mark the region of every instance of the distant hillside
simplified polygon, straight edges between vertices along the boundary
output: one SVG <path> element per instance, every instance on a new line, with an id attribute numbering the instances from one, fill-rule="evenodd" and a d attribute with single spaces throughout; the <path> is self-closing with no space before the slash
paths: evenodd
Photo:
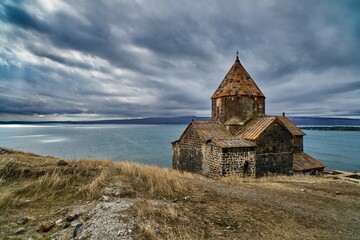
<path id="1" fill-rule="evenodd" d="M 337 126 L 360 126 L 360 119 L 339 118 L 332 118 L 312 117 L 289 117 L 295 124 L 300 125 L 318 125 Z"/>
<path id="2" fill-rule="evenodd" d="M 161 117 L 155 118 L 157 117 L 149 118 L 134 119 L 116 120 L 106 120 L 95 122 L 98 123 L 119 124 L 187 124 L 191 122 L 193 120 L 210 120 L 210 118 L 208 117 L 185 116 L 184 116 L 180 116 L 182 117 Z"/>
<path id="3" fill-rule="evenodd" d="M 133 119 L 104 120 L 94 121 L 57 121 L 35 122 L 26 122 L 18 121 L 4 122 L 0 122 L 0 124 L 54 124 L 52 123 L 61 124 L 187 124 L 194 120 L 210 120 L 210 117 L 184 116 L 179 117 L 156 117 Z M 360 119 L 336 118 L 309 117 L 308 117 L 289 117 L 295 124 L 300 125 L 308 125 L 312 126 L 316 125 L 329 126 L 360 126 Z"/>
<path id="4" fill-rule="evenodd" d="M 109 120 L 87 121 L 45 121 L 39 122 L 23 121 L 19 121 L 1 122 L 0 120 L 0 124 L 55 124 L 53 123 L 60 124 L 187 124 L 191 122 L 193 120 L 210 120 L 210 118 L 208 117 L 185 116 L 180 116 L 182 117 L 154 117 L 134 119 L 117 119 Z"/>

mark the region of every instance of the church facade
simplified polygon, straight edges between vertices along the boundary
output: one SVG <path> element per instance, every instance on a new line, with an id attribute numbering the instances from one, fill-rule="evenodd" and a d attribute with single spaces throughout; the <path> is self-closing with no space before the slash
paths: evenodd
<path id="1" fill-rule="evenodd" d="M 284 174 L 289 175 L 295 172 L 322 172 L 325 166 L 317 160 L 303 152 L 303 142 L 304 132 L 283 114 L 282 116 L 269 116 L 265 114 L 265 96 L 242 65 L 238 57 L 211 98 L 212 116 L 210 121 L 192 121 L 177 141 L 172 142 L 172 153 L 173 169 L 198 173 L 210 177 L 235 176 L 245 176 L 258 177 L 270 174 Z"/>

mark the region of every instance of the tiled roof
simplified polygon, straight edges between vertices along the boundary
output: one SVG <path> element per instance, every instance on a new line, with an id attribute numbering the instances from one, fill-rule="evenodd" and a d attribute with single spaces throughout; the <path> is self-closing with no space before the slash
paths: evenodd
<path id="1" fill-rule="evenodd" d="M 202 141 L 206 141 L 210 139 L 216 139 L 214 138 L 220 139 L 224 139 L 233 137 L 221 123 L 212 121 L 193 121 L 189 124 L 192 124 L 195 130 L 198 134 Z"/>
<path id="2" fill-rule="evenodd" d="M 292 135 L 297 136 L 304 136 L 305 134 L 301 129 L 294 124 L 291 120 L 284 116 L 265 116 L 267 117 L 263 117 L 255 119 L 251 121 L 242 128 L 236 135 L 244 138 L 250 140 L 254 140 L 258 139 L 265 130 L 266 130 L 277 118 L 280 122 Z"/>
<path id="3" fill-rule="evenodd" d="M 258 139 L 261 135 L 276 119 L 276 117 L 272 116 L 270 117 L 264 117 L 255 119 L 251 121 L 242 128 L 236 135 L 237 136 L 242 137 L 249 140 L 254 140 Z"/>
<path id="4" fill-rule="evenodd" d="M 238 59 L 235 62 L 211 98 L 216 98 L 226 96 L 244 95 L 251 96 L 258 96 L 265 97 L 254 81 L 242 65 Z"/>
<path id="5" fill-rule="evenodd" d="M 324 168 L 325 166 L 324 164 L 314 158 L 303 152 L 298 152 L 293 154 L 293 169 L 296 171 L 312 170 L 313 169 Z"/>
<path id="6" fill-rule="evenodd" d="M 254 142 L 238 137 L 239 138 L 234 137 L 233 138 L 223 139 L 214 139 L 213 142 L 218 146 L 222 148 L 228 148 L 245 147 L 256 147 L 256 145 Z"/>
<path id="7" fill-rule="evenodd" d="M 240 137 L 234 137 L 220 122 L 210 121 L 192 121 L 184 132 L 185 133 L 190 126 L 196 131 L 202 142 L 212 141 L 218 146 L 222 148 L 248 147 L 254 147 L 257 145 L 250 141 Z M 173 143 L 180 141 L 178 140 Z M 178 139 L 181 139 L 182 135 L 181 137 Z"/>
<path id="8" fill-rule="evenodd" d="M 295 136 L 304 136 L 305 134 L 301 129 L 294 124 L 291 120 L 284 116 L 277 116 L 277 117 L 286 128 Z"/>

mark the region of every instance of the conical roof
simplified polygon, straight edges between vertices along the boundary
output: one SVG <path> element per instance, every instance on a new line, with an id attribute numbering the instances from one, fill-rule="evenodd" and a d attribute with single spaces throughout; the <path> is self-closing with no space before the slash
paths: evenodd
<path id="1" fill-rule="evenodd" d="M 241 95 L 252 96 L 265 97 L 254 81 L 245 69 L 240 62 L 238 58 L 237 58 L 227 74 L 211 98 L 217 98 L 227 96 L 232 96 Z"/>

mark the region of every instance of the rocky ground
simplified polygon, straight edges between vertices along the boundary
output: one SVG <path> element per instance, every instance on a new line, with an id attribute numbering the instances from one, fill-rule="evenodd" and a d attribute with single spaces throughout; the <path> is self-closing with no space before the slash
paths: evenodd
<path id="1" fill-rule="evenodd" d="M 328 175 L 324 177 L 296 176 L 288 177 L 269 177 L 258 179 L 240 179 L 236 178 L 208 179 L 193 174 L 183 174 L 169 170 L 135 164 L 121 163 L 117 164 L 101 161 L 62 161 L 57 159 L 22 153 L 0 148 L 0 239 L 7 239 L 360 239 L 360 184 L 355 181 L 349 182 L 340 177 Z M 45 182 L 41 179 L 44 175 L 49 175 Z M 33 184 L 43 184 L 38 190 Z M 30 192 L 29 187 L 36 190 Z"/>

